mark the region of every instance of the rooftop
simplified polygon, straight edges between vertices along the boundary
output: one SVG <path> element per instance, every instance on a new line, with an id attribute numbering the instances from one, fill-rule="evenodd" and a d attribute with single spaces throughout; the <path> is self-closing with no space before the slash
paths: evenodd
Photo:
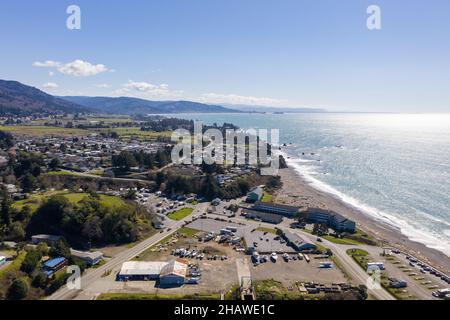
<path id="1" fill-rule="evenodd" d="M 161 271 L 160 277 L 161 276 L 163 276 L 173 274 L 180 276 L 185 277 L 187 273 L 188 263 L 188 261 L 181 259 L 177 259 L 170 262 L 166 265 L 165 265 Z"/>
<path id="2" fill-rule="evenodd" d="M 167 262 L 146 262 L 132 261 L 128 261 L 123 264 L 120 273 L 120 275 L 143 275 L 156 274 L 160 274 L 162 269 L 167 265 Z"/>
<path id="3" fill-rule="evenodd" d="M 44 267 L 50 268 L 54 268 L 58 265 L 62 263 L 66 260 L 64 257 L 59 257 L 57 258 L 56 258 L 49 260 L 44 263 Z"/>

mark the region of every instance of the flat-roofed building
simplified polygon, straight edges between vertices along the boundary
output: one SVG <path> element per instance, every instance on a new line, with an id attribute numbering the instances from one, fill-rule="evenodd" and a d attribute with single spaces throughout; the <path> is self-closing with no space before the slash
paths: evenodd
<path id="1" fill-rule="evenodd" d="M 57 242 L 59 241 L 61 237 L 59 236 L 53 235 L 42 234 L 38 235 L 33 235 L 32 238 L 32 243 L 36 245 L 42 242 L 43 242 L 51 246 L 52 246 Z"/>
<path id="2" fill-rule="evenodd" d="M 316 208 L 309 208 L 306 212 L 308 221 L 314 223 L 321 223 L 325 224 L 336 231 L 341 232 L 347 232 L 354 233 L 356 230 L 356 223 L 353 221 L 344 217 L 341 215 L 332 211 Z"/>
<path id="3" fill-rule="evenodd" d="M 297 233 L 287 230 L 286 229 L 283 233 L 283 237 L 287 242 L 290 246 L 291 246 L 296 250 L 300 252 L 303 251 L 314 250 L 318 247 L 307 238 Z"/>
<path id="4" fill-rule="evenodd" d="M 63 257 L 56 257 L 58 258 L 51 259 L 47 261 L 43 264 L 42 271 L 47 277 L 51 277 L 55 273 L 63 268 L 67 265 L 67 261 L 68 260 Z"/>
<path id="5" fill-rule="evenodd" d="M 85 252 L 71 249 L 71 255 L 80 259 L 87 263 L 90 266 L 98 264 L 103 258 L 103 253 L 98 251 L 94 252 Z"/>
<path id="6" fill-rule="evenodd" d="M 268 223 L 277 224 L 281 223 L 283 220 L 283 216 L 276 214 L 258 211 L 247 209 L 243 209 L 243 214 L 246 218 L 258 220 Z"/>
<path id="7" fill-rule="evenodd" d="M 165 265 L 161 271 L 159 280 L 161 286 L 180 286 L 184 284 L 186 278 L 188 267 L 188 261 L 181 259 L 177 259 L 172 261 Z"/>
<path id="8" fill-rule="evenodd" d="M 189 261 L 182 259 L 176 259 L 169 262 L 151 262 L 129 261 L 124 263 L 117 277 L 117 280 L 122 281 L 159 281 L 159 284 L 163 287 L 171 287 L 184 285 L 187 273 Z"/>
<path id="9" fill-rule="evenodd" d="M 158 280 L 162 269 L 169 263 L 165 262 L 148 262 L 132 261 L 128 261 L 123 264 L 121 270 L 118 275 L 118 281 L 145 281 Z"/>
<path id="10" fill-rule="evenodd" d="M 254 203 L 261 200 L 263 196 L 263 189 L 260 187 L 256 187 L 256 188 L 249 192 L 247 195 L 246 201 L 250 203 Z"/>
<path id="11" fill-rule="evenodd" d="M 256 202 L 252 209 L 258 211 L 276 214 L 291 218 L 295 217 L 299 212 L 299 208 L 297 207 L 279 204 L 274 203 Z"/>

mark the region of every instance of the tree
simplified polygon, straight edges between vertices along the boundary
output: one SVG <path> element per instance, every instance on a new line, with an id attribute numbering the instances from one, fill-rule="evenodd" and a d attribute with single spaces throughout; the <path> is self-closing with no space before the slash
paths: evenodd
<path id="1" fill-rule="evenodd" d="M 58 169 L 61 164 L 60 160 L 57 158 L 53 158 L 49 164 L 49 166 L 50 170 L 54 170 Z"/>
<path id="2" fill-rule="evenodd" d="M 101 228 L 101 221 L 99 217 L 90 217 L 86 222 L 83 227 L 82 235 L 87 238 L 90 242 L 94 241 L 95 242 L 100 240 L 103 236 L 103 232 Z"/>
<path id="3" fill-rule="evenodd" d="M 238 182 L 238 187 L 240 191 L 241 194 L 244 195 L 248 193 L 250 189 L 250 185 L 249 182 L 244 179 L 239 179 Z"/>
<path id="4" fill-rule="evenodd" d="M 45 287 L 47 283 L 47 279 L 46 275 L 41 272 L 40 272 L 38 273 L 37 273 L 35 277 L 34 277 L 32 282 L 32 286 L 36 288 L 45 288 Z"/>
<path id="5" fill-rule="evenodd" d="M 24 191 L 25 192 L 27 193 L 33 191 L 35 188 L 36 190 L 36 179 L 33 174 L 27 173 L 23 178 L 21 184 L 22 187 Z"/>
<path id="6" fill-rule="evenodd" d="M 0 131 L 0 149 L 9 149 L 14 146 L 14 140 L 13 136 L 9 133 L 8 132 Z"/>
<path id="7" fill-rule="evenodd" d="M 44 242 L 42 242 L 37 245 L 36 250 L 43 256 L 47 256 L 49 252 L 49 248 L 47 244 Z"/>
<path id="8" fill-rule="evenodd" d="M 12 223 L 11 223 L 8 229 L 8 239 L 16 241 L 19 240 L 24 240 L 25 236 L 25 231 L 21 223 L 17 221 L 16 221 Z"/>
<path id="9" fill-rule="evenodd" d="M 358 288 L 358 298 L 361 300 L 367 300 L 368 298 L 367 287 L 364 285 L 360 285 Z"/>
<path id="10" fill-rule="evenodd" d="M 23 278 L 17 278 L 19 279 L 15 279 L 9 288 L 7 294 L 8 299 L 11 300 L 21 300 L 27 297 L 29 289 L 29 286 L 27 281 Z"/>
<path id="11" fill-rule="evenodd" d="M 0 221 L 2 225 L 8 226 L 11 222 L 11 200 L 5 191 L 3 194 L 3 199 L 1 205 L 1 212 Z"/>
<path id="12" fill-rule="evenodd" d="M 129 190 L 128 190 L 124 197 L 125 199 L 130 200 L 135 200 L 137 196 L 137 194 L 135 190 L 131 189 Z"/>
<path id="13" fill-rule="evenodd" d="M 45 233 L 46 234 L 58 234 L 60 231 L 63 217 L 67 215 L 70 211 L 72 207 L 68 199 L 63 196 L 58 195 L 52 197 L 42 204 L 36 212 L 32 217 L 27 227 L 27 234 L 29 235 Z"/>
<path id="14" fill-rule="evenodd" d="M 30 205 L 24 205 L 21 210 L 16 214 L 15 219 L 17 221 L 23 222 L 25 221 L 29 221 L 33 213 L 31 208 Z"/>
<path id="15" fill-rule="evenodd" d="M 40 252 L 36 250 L 33 250 L 28 252 L 24 260 L 21 265 L 21 271 L 31 275 L 36 268 L 42 257 Z"/>
<path id="16" fill-rule="evenodd" d="M 71 256 L 70 247 L 64 238 L 62 238 L 56 242 L 54 246 L 50 249 L 50 255 L 53 257 L 63 257 L 67 259 L 69 259 Z"/>
<path id="17" fill-rule="evenodd" d="M 204 189 L 204 194 L 207 199 L 210 200 L 214 199 L 219 193 L 219 188 L 213 176 L 209 175 L 207 175 L 206 182 Z"/>
<path id="18" fill-rule="evenodd" d="M 137 166 L 137 162 L 133 154 L 127 151 L 123 151 L 117 156 L 113 156 L 112 159 L 112 163 L 114 167 L 118 167 L 122 169 L 127 171 L 132 167 Z"/>

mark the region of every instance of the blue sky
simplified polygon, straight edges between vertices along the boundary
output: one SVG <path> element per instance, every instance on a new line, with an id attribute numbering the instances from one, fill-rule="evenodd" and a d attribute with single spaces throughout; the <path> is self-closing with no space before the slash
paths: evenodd
<path id="1" fill-rule="evenodd" d="M 302 107 L 324 107 L 332 111 L 450 112 L 450 0 L 387 0 L 350 0 L 346 1 L 324 0 L 307 1 L 297 0 L 113 0 L 39 0 L 6 0 L 0 2 L 0 78 L 20 81 L 58 95 L 134 96 L 157 100 L 187 99 L 212 103 L 231 103 Z M 381 8 L 382 30 L 371 31 L 366 28 L 366 8 L 374 3 Z M 66 29 L 67 7 L 76 3 L 81 9 L 81 30 Z"/>

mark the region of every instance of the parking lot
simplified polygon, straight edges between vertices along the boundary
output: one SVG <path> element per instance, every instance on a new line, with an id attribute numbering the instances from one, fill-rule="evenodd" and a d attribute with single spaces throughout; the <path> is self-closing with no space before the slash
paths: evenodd
<path id="1" fill-rule="evenodd" d="M 429 272 L 421 271 L 424 268 L 419 267 L 417 262 L 412 262 L 406 258 L 406 255 L 399 253 L 397 254 L 393 253 L 389 256 L 381 256 L 378 248 L 366 247 L 367 251 L 370 252 L 372 259 L 377 261 L 384 262 L 387 276 L 402 280 L 407 282 L 408 287 L 402 290 L 405 297 L 410 297 L 416 299 L 434 299 L 432 292 L 438 289 L 448 288 L 450 285 L 438 277 L 431 274 Z"/>
<path id="2" fill-rule="evenodd" d="M 231 223 L 227 221 L 222 221 L 211 219 L 199 219 L 187 225 L 187 227 L 205 232 L 211 232 L 216 234 L 216 235 L 220 234 L 220 230 L 229 227 L 235 227 L 237 231 L 233 234 L 238 237 L 243 237 L 246 233 L 251 231 L 251 227 L 244 225 L 240 225 L 235 223 Z"/>
<path id="3" fill-rule="evenodd" d="M 281 240 L 276 234 L 269 232 L 257 231 L 247 230 L 244 237 L 246 244 L 250 247 L 254 247 L 257 252 L 262 253 L 270 253 L 274 252 L 279 253 L 295 253 L 296 251 L 291 247 L 287 245 L 285 241 Z"/>
<path id="4" fill-rule="evenodd" d="M 236 260 L 238 258 L 242 259 L 244 255 L 235 251 L 230 247 L 213 242 L 203 243 L 192 241 L 194 239 L 185 239 L 174 244 L 170 250 L 158 252 L 146 257 L 145 261 L 169 261 L 175 258 L 171 253 L 173 249 L 189 246 L 210 255 L 227 256 L 227 260 L 207 260 L 187 259 L 189 263 L 198 265 L 202 274 L 200 282 L 195 285 L 187 285 L 177 288 L 158 288 L 156 281 L 138 281 L 120 282 L 116 281 L 116 277 L 118 270 L 99 281 L 96 285 L 97 292 L 108 293 L 148 293 L 173 294 L 218 293 L 225 293 L 238 283 Z"/>
<path id="5" fill-rule="evenodd" d="M 343 273 L 335 266 L 329 269 L 320 269 L 320 263 L 325 261 L 323 260 L 317 260 L 312 257 L 310 263 L 308 263 L 304 260 L 300 261 L 299 260 L 286 262 L 280 257 L 277 262 L 278 263 L 269 262 L 255 266 L 251 266 L 251 272 L 253 280 L 261 280 L 272 279 L 280 282 L 287 287 L 292 286 L 297 282 L 314 282 L 327 284 L 338 283 L 347 283 L 348 281 Z"/>

